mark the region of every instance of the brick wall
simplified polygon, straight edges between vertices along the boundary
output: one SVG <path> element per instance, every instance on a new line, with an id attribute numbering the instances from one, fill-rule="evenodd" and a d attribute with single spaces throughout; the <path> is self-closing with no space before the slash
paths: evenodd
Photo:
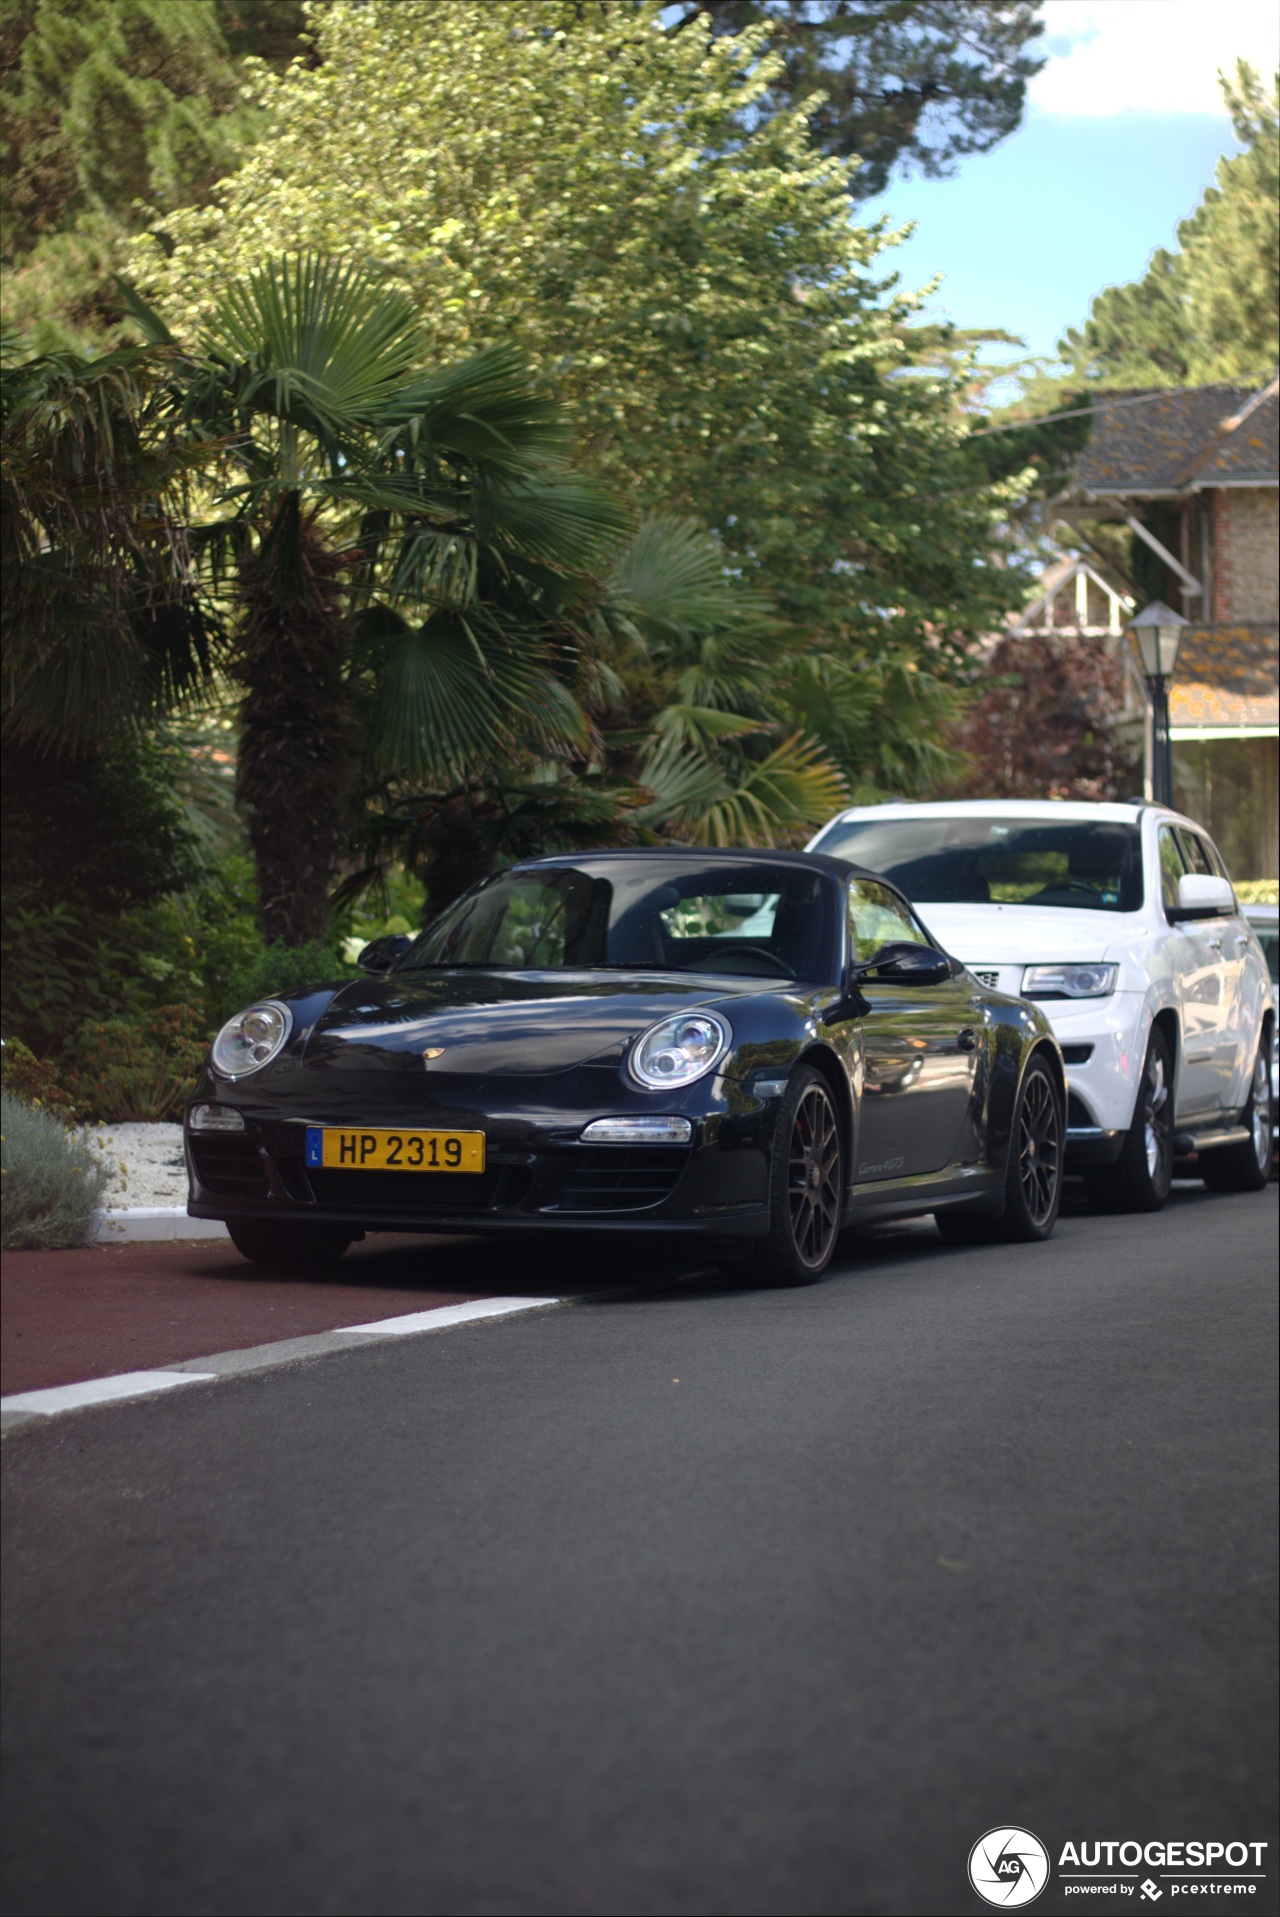
<path id="1" fill-rule="evenodd" d="M 1277 551 L 1280 546 L 1280 493 L 1274 488 L 1215 488 L 1210 497 L 1213 585 L 1212 621 L 1216 625 L 1276 625 L 1280 617 L 1280 587 L 1277 570 Z"/>

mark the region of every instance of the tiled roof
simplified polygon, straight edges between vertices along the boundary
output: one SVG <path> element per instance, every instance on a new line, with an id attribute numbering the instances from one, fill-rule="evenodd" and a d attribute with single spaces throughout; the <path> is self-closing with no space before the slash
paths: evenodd
<path id="1" fill-rule="evenodd" d="M 1170 693 L 1170 722 L 1173 727 L 1274 727 L 1280 724 L 1280 640 L 1275 636 L 1239 629 L 1220 628 L 1185 632 Z"/>
<path id="2" fill-rule="evenodd" d="M 1257 390 L 1225 385 L 1210 385 L 1181 390 L 1155 391 L 1141 404 L 1132 403 L 1141 396 L 1129 393 L 1099 397 L 1089 440 L 1076 467 L 1076 487 L 1088 493 L 1153 494 L 1225 483 L 1275 483 L 1280 473 L 1280 418 L 1275 390 L 1269 391 L 1234 431 L 1223 428 L 1258 397 Z"/>

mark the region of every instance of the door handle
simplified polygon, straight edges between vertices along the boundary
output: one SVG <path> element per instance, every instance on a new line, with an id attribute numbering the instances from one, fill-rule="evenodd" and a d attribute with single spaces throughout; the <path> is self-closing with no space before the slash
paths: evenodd
<path id="1" fill-rule="evenodd" d="M 1210 937 L 1207 941 L 1208 946 L 1212 949 L 1221 951 L 1223 942 L 1221 938 L 1217 937 Z"/>
<path id="2" fill-rule="evenodd" d="M 975 1050 L 977 1045 L 977 1037 L 973 1028 L 963 1028 L 957 1036 L 957 1048 L 962 1052 L 971 1052 Z"/>
<path id="3" fill-rule="evenodd" d="M 1248 936 L 1244 934 L 1238 934 L 1234 936 L 1234 943 L 1238 946 L 1246 946 L 1248 943 Z"/>

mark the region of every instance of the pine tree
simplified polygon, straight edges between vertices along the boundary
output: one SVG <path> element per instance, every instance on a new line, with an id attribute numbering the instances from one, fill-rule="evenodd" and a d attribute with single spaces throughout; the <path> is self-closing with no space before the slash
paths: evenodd
<path id="1" fill-rule="evenodd" d="M 1197 210 L 1179 226 L 1177 251 L 1156 250 L 1142 280 L 1106 289 L 1096 298 L 1084 328 L 1069 330 L 1059 350 L 1077 376 L 1112 387 L 1177 386 L 1222 381 L 1248 385 L 1265 379 L 1276 366 L 1280 271 L 1280 92 L 1267 93 L 1258 74 L 1241 60 L 1234 81 L 1221 80 L 1235 134 L 1245 151 L 1218 162 L 1215 185 L 1207 189 Z"/>
<path id="2" fill-rule="evenodd" d="M 38 351 L 83 350 L 119 343 L 114 276 L 121 268 L 129 235 L 146 222 L 146 208 L 165 210 L 204 200 L 219 177 L 231 170 L 258 121 L 238 99 L 247 54 L 279 67 L 300 46 L 301 8 L 294 0 L 59 0 L 0 0 L 0 137 L 6 181 L 0 243 L 4 274 L 3 321 L 26 334 Z"/>

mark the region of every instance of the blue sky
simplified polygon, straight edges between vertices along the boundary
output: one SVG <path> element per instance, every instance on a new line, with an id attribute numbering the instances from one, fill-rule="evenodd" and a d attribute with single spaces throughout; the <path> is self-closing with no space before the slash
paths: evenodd
<path id="1" fill-rule="evenodd" d="M 1177 222 L 1193 211 L 1220 155 L 1238 150 L 1216 88 L 1216 72 L 1243 56 L 1273 73 L 1280 43 L 1275 5 L 1251 0 L 1045 0 L 1047 66 L 1032 84 L 1028 115 L 1021 128 L 991 153 L 966 158 L 951 181 L 896 178 L 884 194 L 862 206 L 859 219 L 886 213 L 895 226 L 914 220 L 917 230 L 901 248 L 882 257 L 914 288 L 940 272 L 945 276 L 928 309 L 965 327 L 998 326 L 1025 338 L 1032 353 L 1051 355 L 1064 329 L 1085 319 L 1091 298 L 1104 286 L 1140 276 L 1153 249 L 1174 243 Z"/>

